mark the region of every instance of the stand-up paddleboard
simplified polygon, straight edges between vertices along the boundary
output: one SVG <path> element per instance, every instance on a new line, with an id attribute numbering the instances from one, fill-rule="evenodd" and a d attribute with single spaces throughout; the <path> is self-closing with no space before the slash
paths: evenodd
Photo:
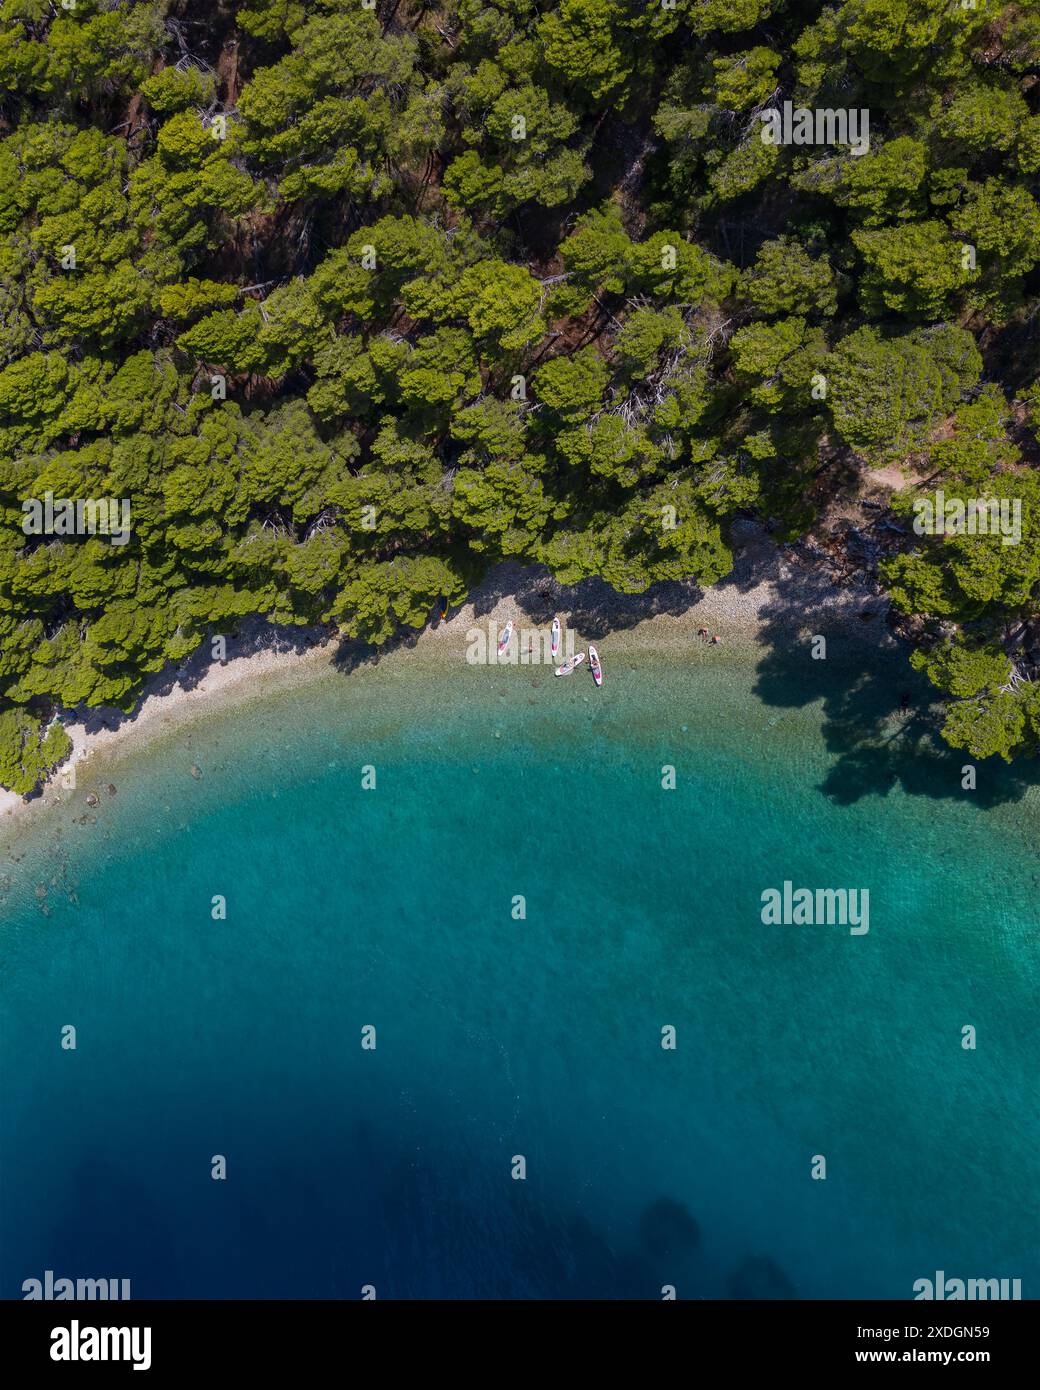
<path id="1" fill-rule="evenodd" d="M 571 674 L 576 668 L 580 664 L 585 660 L 585 652 L 580 652 L 556 668 L 554 672 L 554 676 L 565 676 Z"/>
<path id="2" fill-rule="evenodd" d="M 499 639 L 498 646 L 498 656 L 504 654 L 508 647 L 512 636 L 514 625 L 513 620 L 509 620 L 506 625 Z"/>
<path id="3" fill-rule="evenodd" d="M 559 619 L 554 616 L 551 629 L 551 655 L 554 660 L 560 650 L 561 625 Z"/>
<path id="4" fill-rule="evenodd" d="M 602 685 L 603 679 L 602 669 L 596 648 L 591 643 L 588 652 L 588 658 L 590 667 L 595 683 L 598 687 Z"/>

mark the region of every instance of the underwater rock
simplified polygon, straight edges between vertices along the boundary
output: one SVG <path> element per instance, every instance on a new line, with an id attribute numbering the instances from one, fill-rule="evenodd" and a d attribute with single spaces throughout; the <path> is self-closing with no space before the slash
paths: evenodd
<path id="1" fill-rule="evenodd" d="M 676 1257 L 688 1254 L 699 1246 L 700 1234 L 698 1223 L 682 1203 L 667 1197 L 661 1197 L 645 1208 L 640 1217 L 640 1233 L 644 1247 L 655 1258 Z"/>
<path id="2" fill-rule="evenodd" d="M 759 1300 L 797 1299 L 797 1294 L 791 1282 L 780 1268 L 771 1258 L 762 1256 L 748 1256 L 738 1267 L 731 1279 L 731 1296 L 736 1299 Z"/>

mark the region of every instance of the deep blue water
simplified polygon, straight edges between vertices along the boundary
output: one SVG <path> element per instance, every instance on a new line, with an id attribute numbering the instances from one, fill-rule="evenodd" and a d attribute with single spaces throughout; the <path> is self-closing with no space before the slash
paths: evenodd
<path id="1" fill-rule="evenodd" d="M 1040 1289 L 1037 1235 L 1037 796 L 986 771 L 980 793 L 959 790 L 960 760 L 915 743 L 841 662 L 800 675 L 698 652 L 692 661 L 615 655 L 601 693 L 587 679 L 414 661 L 406 655 L 231 709 L 110 765 L 99 809 L 62 806 L 0 854 L 10 884 L 1 902 L 0 1293 L 15 1298 L 29 1276 L 130 1277 L 133 1297 L 356 1297 L 370 1283 L 382 1297 L 657 1297 L 671 1283 L 680 1296 L 909 1297 L 919 1277 L 1021 1277 L 1026 1298 Z M 870 933 L 856 938 L 839 926 L 763 926 L 760 893 L 783 883 L 870 889 Z M 76 1051 L 59 1046 L 64 1024 L 77 1027 Z M 212 1180 L 212 1156 L 226 1156 L 227 1180 Z M 810 1178 L 813 1156 L 826 1156 L 827 1180 Z M 214 895 L 227 898 L 226 921 L 210 916 Z M 662 790 L 662 766 L 675 765 L 676 789 Z M 964 1025 L 977 1028 L 977 1049 L 961 1048 Z M 660 1047 L 665 1025 L 678 1030 L 675 1051 Z M 376 789 L 361 789 L 365 764 L 376 767 Z M 361 1048 L 364 1026 L 376 1027 L 376 1049 Z"/>

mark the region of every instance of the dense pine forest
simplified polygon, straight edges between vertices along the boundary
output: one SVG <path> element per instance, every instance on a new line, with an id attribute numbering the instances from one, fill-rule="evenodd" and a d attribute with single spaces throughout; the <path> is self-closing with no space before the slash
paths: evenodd
<path id="1" fill-rule="evenodd" d="M 946 704 L 944 737 L 979 758 L 1040 747 L 1040 271 L 1040 2 L 988 0 L 395 0 L 1 0 L 0 42 L 0 783 L 28 793 L 68 750 L 56 712 L 105 704 L 131 710 L 147 676 L 253 613 L 287 624 L 327 624 L 374 644 L 459 598 L 496 560 L 542 563 L 564 584 L 597 575 L 626 594 L 689 575 L 707 586 L 728 574 L 732 521 L 757 516 L 781 542 L 812 535 L 835 497 L 856 497 L 880 469 L 902 481 L 877 516 L 875 574 Z M 1021 504 L 1021 534 L 917 534 L 914 501 L 934 492 Z M 770 141 L 763 114 L 786 107 L 866 114 L 870 143 Z M 129 535 L 27 525 L 27 501 L 128 499 Z"/>

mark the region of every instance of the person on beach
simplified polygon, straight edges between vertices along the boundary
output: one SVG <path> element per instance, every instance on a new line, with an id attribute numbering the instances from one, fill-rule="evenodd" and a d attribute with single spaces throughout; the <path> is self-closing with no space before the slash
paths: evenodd
<path id="1" fill-rule="evenodd" d="M 702 626 L 698 631 L 698 638 L 705 639 L 709 636 L 708 629 Z"/>
<path id="2" fill-rule="evenodd" d="M 718 634 L 714 634 L 711 638 L 711 643 L 712 645 L 721 643 L 721 639 Z"/>

